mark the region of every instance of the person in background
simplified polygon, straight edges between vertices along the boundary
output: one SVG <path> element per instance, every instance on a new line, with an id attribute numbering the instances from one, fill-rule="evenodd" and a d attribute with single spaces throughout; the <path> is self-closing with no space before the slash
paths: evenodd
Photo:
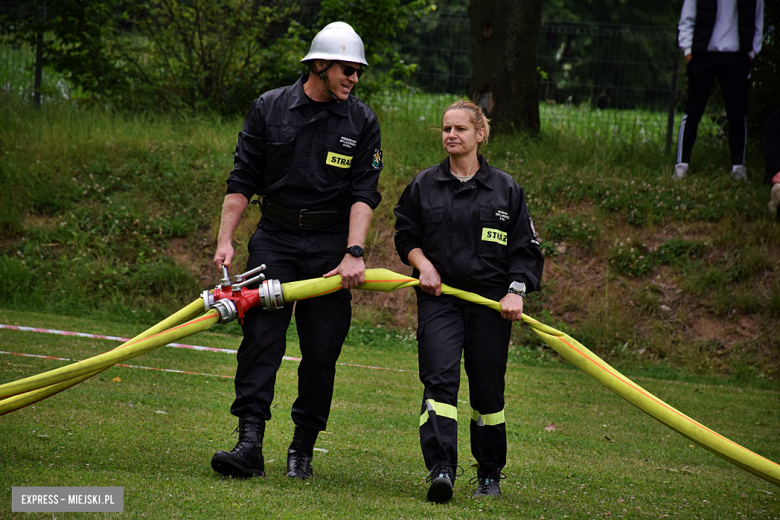
<path id="1" fill-rule="evenodd" d="M 770 193 L 770 200 L 768 206 L 769 210 L 773 217 L 778 218 L 778 207 L 780 207 L 780 109 L 770 115 L 765 122 L 763 129 L 763 144 L 766 166 L 766 176 L 763 184 L 771 186 Z"/>
<path id="2" fill-rule="evenodd" d="M 471 413 L 470 430 L 472 454 L 478 463 L 475 497 L 498 496 L 507 450 L 504 404 L 505 375 L 512 322 L 521 319 L 525 293 L 539 290 L 543 267 L 543 258 L 522 189 L 510 175 L 489 165 L 479 151 L 487 142 L 490 130 L 489 122 L 475 103 L 461 100 L 445 109 L 442 122 L 442 143 L 448 155 L 442 163 L 424 170 L 407 186 L 394 210 L 397 219 L 395 245 L 402 261 L 414 268 L 413 275 L 421 281 L 417 288 L 419 372 L 424 387 L 419 430 L 421 447 L 430 482 L 427 497 L 430 502 L 443 503 L 451 498 L 458 468 L 457 429 L 457 408 L 460 379 L 461 356 L 465 356 L 465 369 L 469 379 Z M 501 313 L 484 306 L 441 294 L 442 283 L 500 301 Z"/>
<path id="3" fill-rule="evenodd" d="M 683 51 L 687 67 L 688 87 L 688 99 L 678 133 L 677 157 L 673 176 L 679 180 L 687 175 L 699 124 L 716 78 L 718 79 L 725 103 L 729 128 L 729 144 L 732 166 L 731 176 L 736 180 L 748 181 L 744 164 L 746 139 L 746 120 L 750 79 L 751 61 L 761 49 L 763 34 L 763 0 L 684 0 L 679 26 L 678 41 Z"/>
<path id="4" fill-rule="evenodd" d="M 249 255 L 247 270 L 267 263 L 266 278 L 287 282 L 323 276 L 342 275 L 342 290 L 328 295 L 297 302 L 294 309 L 302 359 L 298 372 L 298 394 L 291 413 L 295 428 L 287 456 L 287 477 L 311 478 L 313 450 L 319 432 L 326 429 L 334 387 L 335 367 L 351 322 L 351 290 L 364 282 L 363 244 L 375 209 L 382 199 L 376 187 L 382 166 L 379 123 L 374 112 L 350 93 L 367 65 L 362 40 L 348 24 L 334 21 L 316 34 L 308 54 L 302 60 L 312 73 L 303 75 L 294 85 L 267 92 L 254 102 L 239 133 L 233 169 L 228 179 L 217 248 L 213 261 L 216 266 L 231 266 L 234 254 L 232 236 L 253 194 L 260 195 L 262 217 L 248 244 Z M 218 451 L 210 461 L 215 472 L 234 477 L 265 476 L 262 448 L 266 421 L 270 420 L 276 375 L 286 349 L 286 334 L 294 308 L 290 305 L 271 313 L 256 307 L 247 313 L 242 326 L 244 337 L 237 355 L 238 365 L 235 380 L 235 398 L 230 412 L 238 418 L 238 443 L 230 452 Z"/>

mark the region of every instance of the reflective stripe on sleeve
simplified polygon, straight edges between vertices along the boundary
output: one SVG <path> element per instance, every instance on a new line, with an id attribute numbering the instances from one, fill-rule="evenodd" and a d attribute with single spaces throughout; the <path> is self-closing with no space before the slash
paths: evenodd
<path id="1" fill-rule="evenodd" d="M 476 410 L 472 409 L 472 419 L 476 422 L 478 426 L 493 426 L 505 423 L 505 418 L 504 409 L 496 413 L 482 415 Z"/>
<path id="2" fill-rule="evenodd" d="M 451 419 L 457 421 L 457 408 L 454 406 L 434 401 L 429 398 L 426 402 L 426 409 L 422 414 L 420 418 L 420 426 L 424 425 L 427 421 L 429 417 L 429 411 L 435 412 L 436 416 L 446 417 Z"/>

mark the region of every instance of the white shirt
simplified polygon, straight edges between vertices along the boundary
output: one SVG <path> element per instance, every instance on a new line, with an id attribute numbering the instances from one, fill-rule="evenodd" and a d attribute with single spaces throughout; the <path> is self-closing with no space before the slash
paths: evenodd
<path id="1" fill-rule="evenodd" d="M 737 0 L 718 0 L 716 18 L 711 37 L 706 50 L 713 52 L 736 52 L 740 50 L 738 30 L 738 23 Z M 678 25 L 679 34 L 678 43 L 687 57 L 691 52 L 696 15 L 696 0 L 684 0 L 680 21 Z M 756 0 L 755 29 L 752 48 L 748 53 L 752 58 L 761 50 L 763 34 L 763 0 Z"/>

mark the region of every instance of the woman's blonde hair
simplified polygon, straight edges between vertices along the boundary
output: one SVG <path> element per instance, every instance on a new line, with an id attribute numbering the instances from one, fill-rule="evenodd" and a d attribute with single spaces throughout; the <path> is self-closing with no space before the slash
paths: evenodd
<path id="1" fill-rule="evenodd" d="M 478 150 L 487 144 L 490 133 L 489 119 L 484 114 L 480 106 L 469 100 L 460 99 L 446 107 L 442 116 L 452 110 L 466 110 L 469 114 L 471 120 L 477 131 L 484 129 L 485 133 L 483 140 L 478 146 Z"/>

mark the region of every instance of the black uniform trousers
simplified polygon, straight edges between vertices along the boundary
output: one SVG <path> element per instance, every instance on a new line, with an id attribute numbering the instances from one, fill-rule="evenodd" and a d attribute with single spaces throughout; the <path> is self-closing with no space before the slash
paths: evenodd
<path id="1" fill-rule="evenodd" d="M 326 428 L 333 393 L 336 363 L 350 326 L 351 314 L 351 293 L 345 289 L 331 294 L 295 302 L 295 314 L 302 358 L 298 371 L 298 395 L 293 405 L 291 416 L 295 424 L 322 431 Z M 236 398 L 230 412 L 237 417 L 254 416 L 270 421 L 276 376 L 286 349 L 286 334 L 293 312 L 293 303 L 287 303 L 282 309 L 270 312 L 257 307 L 248 312 L 242 325 L 244 337 L 237 355 L 238 365 L 235 381 Z M 336 267 L 343 260 L 347 239 L 347 233 L 275 231 L 258 228 L 250 240 L 247 270 L 266 263 L 266 279 L 277 279 L 284 283 L 303 279 L 318 278 Z"/>
<path id="2" fill-rule="evenodd" d="M 458 462 L 457 439 L 457 399 L 460 381 L 461 355 L 465 357 L 465 369 L 468 377 L 471 409 L 470 433 L 472 454 L 479 464 L 479 473 L 499 472 L 506 464 L 507 443 L 504 416 L 504 400 L 505 378 L 511 322 L 502 319 L 500 313 L 487 307 L 466 302 L 450 296 L 431 297 L 418 291 L 418 347 L 420 378 L 425 387 L 420 420 L 420 440 L 425 464 L 429 471 L 438 466 L 456 466 Z"/>
<path id="3" fill-rule="evenodd" d="M 777 110 L 767 117 L 763 127 L 763 146 L 766 164 L 766 176 L 764 182 L 765 185 L 772 185 L 772 179 L 780 170 L 780 110 Z"/>
<path id="4" fill-rule="evenodd" d="M 688 98 L 684 116 L 681 122 L 678 135 L 677 163 L 689 163 L 696 138 L 699 124 L 716 77 L 718 79 L 725 102 L 729 127 L 729 143 L 732 165 L 744 165 L 746 138 L 746 119 L 751 66 L 750 59 L 746 53 L 736 52 L 708 52 L 695 53 L 687 67 L 688 85 Z"/>

